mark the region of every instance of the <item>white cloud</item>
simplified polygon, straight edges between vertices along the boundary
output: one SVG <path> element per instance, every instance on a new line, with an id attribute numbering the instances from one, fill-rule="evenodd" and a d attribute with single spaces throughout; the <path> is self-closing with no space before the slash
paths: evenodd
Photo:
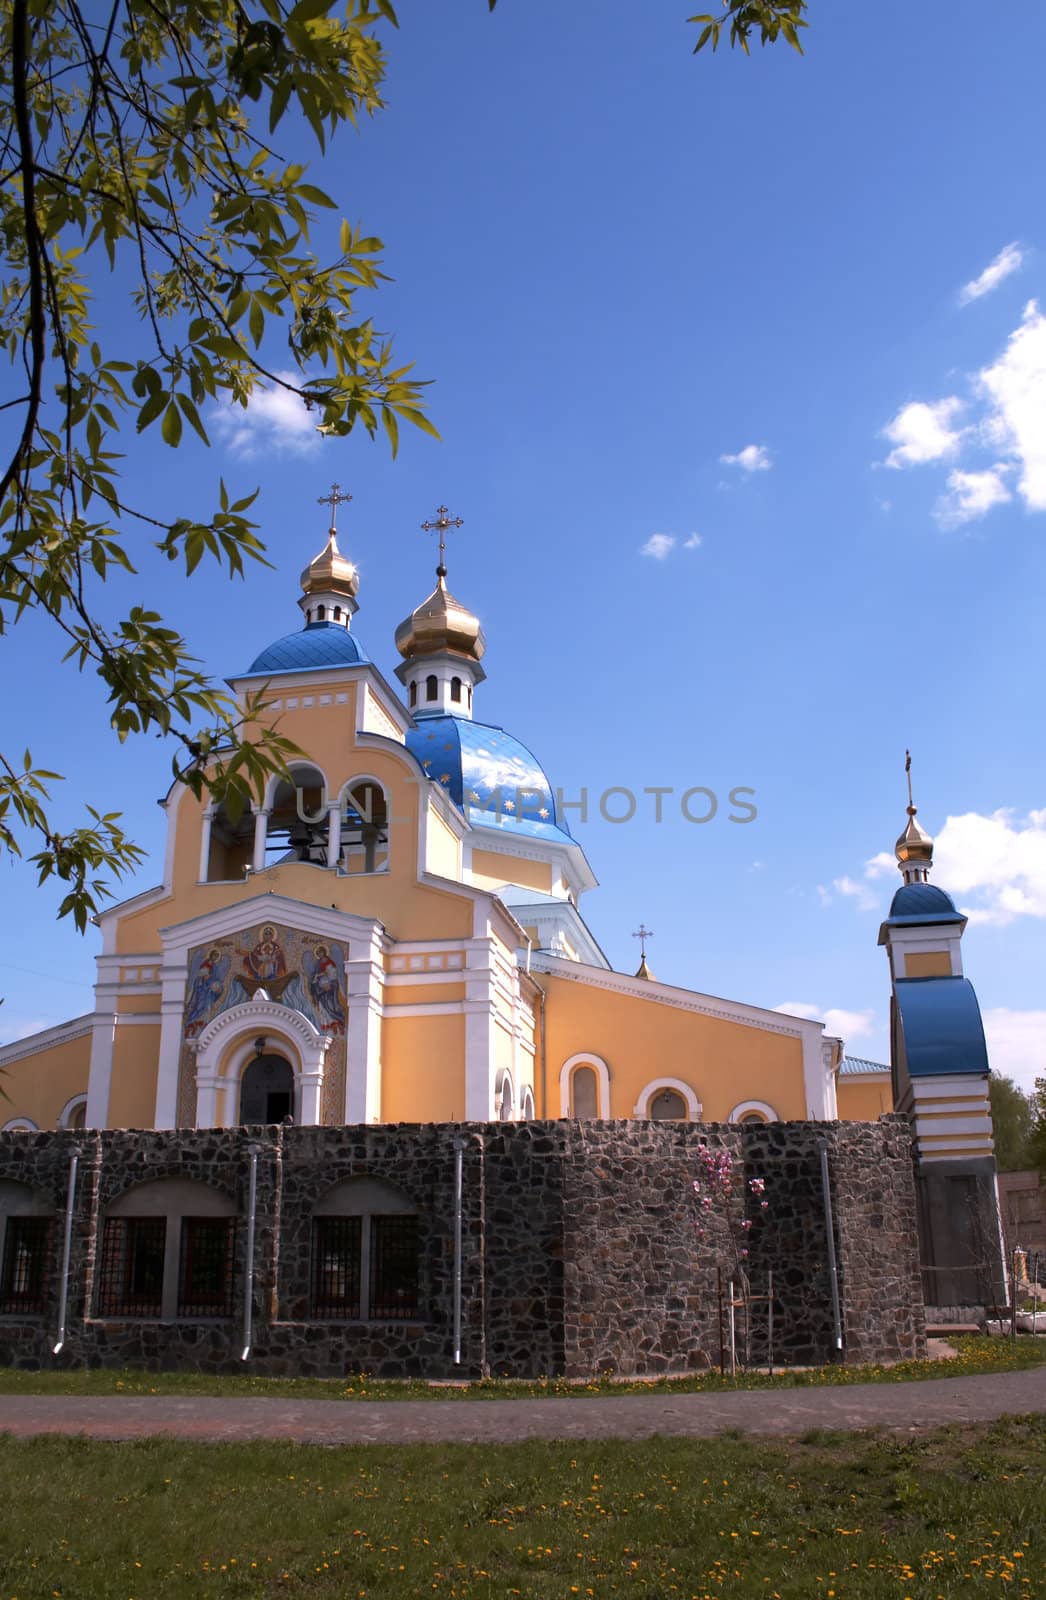
<path id="1" fill-rule="evenodd" d="M 683 546 L 684 549 L 697 549 L 702 545 L 703 541 L 702 535 L 696 532 L 692 532 L 685 540 Z"/>
<path id="2" fill-rule="evenodd" d="M 883 430 L 883 434 L 895 447 L 885 461 L 886 466 L 894 469 L 941 460 L 956 453 L 962 440 L 962 432 L 951 427 L 952 420 L 963 408 L 963 402 L 955 395 L 933 403 L 914 401 L 903 406 Z"/>
<path id="3" fill-rule="evenodd" d="M 1033 1089 L 1035 1077 L 1046 1075 L 1046 1010 L 1023 1011 L 1000 1007 L 986 1009 L 982 1014 L 991 1068 L 998 1075 L 1010 1077 L 1027 1093 Z"/>
<path id="4" fill-rule="evenodd" d="M 639 550 L 641 554 L 659 561 L 665 560 L 677 543 L 675 535 L 663 533 L 653 533 Z"/>
<path id="5" fill-rule="evenodd" d="M 987 437 L 1002 445 L 1019 466 L 1018 490 L 1030 511 L 1046 511 L 1046 318 L 1034 299 L 1026 306 L 1020 326 L 1011 334 L 1004 352 L 994 364 L 981 370 L 978 377 L 980 389 L 989 397 L 993 408 L 986 420 Z"/>
<path id="6" fill-rule="evenodd" d="M 722 454 L 719 459 L 722 464 L 737 466 L 747 473 L 770 470 L 772 463 L 768 450 L 762 445 L 750 444 L 733 454 Z"/>
<path id="7" fill-rule="evenodd" d="M 957 468 L 952 470 L 947 478 L 946 492 L 937 501 L 933 514 L 939 525 L 945 528 L 952 528 L 982 517 L 995 506 L 1012 500 L 1012 496 L 1003 479 L 1003 475 L 1012 469 L 1007 463 L 998 463 L 993 467 L 980 471 L 964 471 Z"/>
<path id="8" fill-rule="evenodd" d="M 298 396 L 283 388 L 258 386 L 253 392 L 246 409 L 228 399 L 221 401 L 211 414 L 217 432 L 222 441 L 233 454 L 247 458 L 270 452 L 297 454 L 307 454 L 318 448 L 322 437 L 317 428 L 317 413 L 308 410 Z M 276 375 L 286 382 L 300 384 L 302 375 L 286 371 Z"/>
<path id="9" fill-rule="evenodd" d="M 865 1037 L 873 1032 L 876 1014 L 871 1009 L 858 1011 L 839 1008 L 822 1008 L 813 1004 L 788 1001 L 774 1007 L 775 1011 L 814 1020 L 824 1021 L 827 1035 L 841 1037 L 848 1046 L 851 1040 Z"/>
<path id="10" fill-rule="evenodd" d="M 869 859 L 865 866 L 864 874 L 867 879 L 875 879 L 890 875 L 896 870 L 897 864 L 894 854 L 883 851 Z"/>
<path id="11" fill-rule="evenodd" d="M 1024 253 L 1016 241 L 1005 245 L 988 266 L 974 279 L 963 286 L 959 293 L 959 305 L 966 305 L 990 292 L 1009 276 L 1020 268 L 1025 258 Z"/>
<path id="12" fill-rule="evenodd" d="M 1024 819 L 1004 807 L 987 816 L 973 812 L 948 817 L 935 843 L 934 879 L 955 895 L 972 922 L 1004 925 L 1021 916 L 1046 917 L 1046 810 L 1032 810 Z"/>
<path id="13" fill-rule="evenodd" d="M 838 895 L 855 899 L 859 910 L 866 911 L 879 909 L 879 897 L 864 884 L 847 876 L 843 876 L 833 880 L 833 888 Z"/>

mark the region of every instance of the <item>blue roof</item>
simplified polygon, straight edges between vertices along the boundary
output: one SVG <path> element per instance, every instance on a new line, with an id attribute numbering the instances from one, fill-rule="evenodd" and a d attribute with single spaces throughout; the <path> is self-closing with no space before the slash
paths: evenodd
<path id="1" fill-rule="evenodd" d="M 910 923 L 921 922 L 932 923 L 964 921 L 962 914 L 958 912 L 952 899 L 943 889 L 928 883 L 912 883 L 903 885 L 896 891 L 891 904 L 888 921 Z"/>
<path id="2" fill-rule="evenodd" d="M 448 715 L 419 718 L 416 727 L 407 732 L 407 745 L 429 777 L 443 785 L 454 801 L 465 810 L 473 824 L 508 833 L 559 842 L 572 842 L 566 823 L 558 817 L 555 797 L 550 781 L 531 751 L 502 728 Z"/>
<path id="3" fill-rule="evenodd" d="M 839 1069 L 840 1076 L 857 1076 L 875 1073 L 882 1073 L 889 1074 L 891 1070 L 887 1064 L 866 1059 L 849 1056 L 844 1056 Z"/>
<path id="4" fill-rule="evenodd" d="M 310 624 L 271 643 L 256 658 L 243 676 L 268 676 L 292 672 L 319 671 L 335 667 L 356 665 L 367 662 L 368 658 L 354 635 L 342 624 L 326 621 Z"/>
<path id="5" fill-rule="evenodd" d="M 894 985 L 908 1073 L 912 1077 L 960 1074 L 988 1074 L 989 1067 L 980 1010 L 974 989 L 967 979 L 955 976 L 917 979 L 898 979 Z"/>

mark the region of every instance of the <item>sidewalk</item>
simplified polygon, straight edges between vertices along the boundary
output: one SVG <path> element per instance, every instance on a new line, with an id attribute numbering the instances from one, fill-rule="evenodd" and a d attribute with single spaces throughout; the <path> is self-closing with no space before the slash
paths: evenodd
<path id="1" fill-rule="evenodd" d="M 709 1437 L 731 1428 L 758 1435 L 797 1436 L 815 1428 L 849 1431 L 874 1428 L 914 1431 L 952 1423 L 988 1421 L 1005 1414 L 1046 1413 L 1046 1369 L 988 1375 L 835 1388 L 828 1386 L 782 1391 L 631 1395 L 578 1399 L 364 1401 L 192 1398 L 173 1396 L 0 1396 L 0 1432 L 22 1437 L 55 1432 L 117 1441 L 164 1434 L 191 1441 L 234 1442 L 267 1439 L 331 1445 L 402 1444 L 437 1442 L 511 1443 L 527 1439 L 635 1439 L 652 1436 Z"/>

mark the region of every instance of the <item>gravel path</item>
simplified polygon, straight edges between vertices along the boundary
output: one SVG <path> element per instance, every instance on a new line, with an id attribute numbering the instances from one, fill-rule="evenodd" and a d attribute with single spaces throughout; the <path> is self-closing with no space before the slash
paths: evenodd
<path id="1" fill-rule="evenodd" d="M 631 1439 L 654 1436 L 709 1437 L 731 1428 L 758 1435 L 799 1435 L 813 1428 L 852 1431 L 876 1427 L 912 1431 L 958 1422 L 990 1421 L 1004 1414 L 1046 1413 L 1046 1367 L 1011 1373 L 888 1384 L 722 1393 L 624 1395 L 601 1398 L 545 1398 L 510 1400 L 366 1401 L 195 1398 L 174 1396 L 0 1396 L 0 1432 L 22 1437 L 55 1432 L 116 1441 L 164 1434 L 188 1440 L 224 1442 L 271 1439 L 334 1445 L 383 1443 L 466 1442 L 502 1443 L 528 1439 Z"/>

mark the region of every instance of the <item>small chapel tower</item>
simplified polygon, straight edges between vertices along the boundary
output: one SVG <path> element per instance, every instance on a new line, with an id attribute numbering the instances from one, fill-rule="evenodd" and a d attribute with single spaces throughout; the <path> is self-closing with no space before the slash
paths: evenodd
<path id="1" fill-rule="evenodd" d="M 349 629 L 352 617 L 358 609 L 359 576 L 355 565 L 340 553 L 337 542 L 336 525 L 337 505 L 351 501 L 351 494 L 341 492 L 339 483 L 335 482 L 327 496 L 319 497 L 319 503 L 330 506 L 331 518 L 327 541 L 323 549 L 302 572 L 300 582 L 303 591 L 298 603 L 305 617 L 306 627 L 332 622 Z"/>
<path id="2" fill-rule="evenodd" d="M 960 943 L 968 921 L 945 890 L 928 881 L 933 862 L 933 840 L 919 824 L 911 790 L 911 759 L 907 751 L 908 821 L 894 848 L 903 882 L 880 929 L 879 943 L 887 949 L 892 983 L 891 1018 L 891 1068 L 895 1109 L 911 1117 L 915 1136 L 917 1185 L 925 1299 L 930 1313 L 941 1307 L 984 1307 L 1005 1298 L 989 1088 L 989 1065 L 979 1004 L 972 985 L 963 973 Z"/>

